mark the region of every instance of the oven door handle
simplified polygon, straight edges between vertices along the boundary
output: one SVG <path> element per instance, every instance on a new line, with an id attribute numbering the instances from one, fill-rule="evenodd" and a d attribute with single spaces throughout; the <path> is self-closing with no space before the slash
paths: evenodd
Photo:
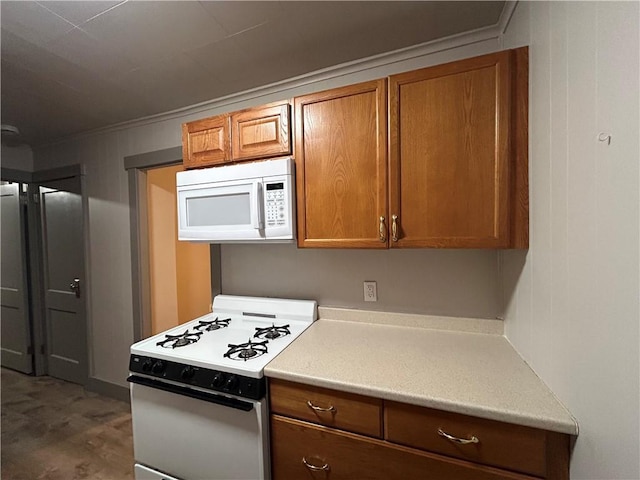
<path id="1" fill-rule="evenodd" d="M 135 375 L 130 375 L 127 379 L 128 382 L 176 394 L 190 397 L 196 399 L 233 408 L 244 411 L 250 411 L 255 407 L 252 403 L 220 395 L 205 392 L 167 383 L 161 381 Z"/>

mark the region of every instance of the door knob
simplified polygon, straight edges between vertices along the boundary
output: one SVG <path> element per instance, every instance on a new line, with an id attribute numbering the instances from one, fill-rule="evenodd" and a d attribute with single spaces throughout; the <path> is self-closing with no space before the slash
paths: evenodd
<path id="1" fill-rule="evenodd" d="M 69 285 L 70 290 L 75 293 L 75 295 L 78 299 L 80 296 L 80 279 L 78 278 L 74 278 L 74 279 Z"/>

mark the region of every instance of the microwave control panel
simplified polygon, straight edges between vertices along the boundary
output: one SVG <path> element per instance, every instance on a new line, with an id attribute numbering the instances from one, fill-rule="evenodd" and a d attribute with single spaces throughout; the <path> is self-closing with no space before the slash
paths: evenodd
<path id="1" fill-rule="evenodd" d="M 268 227 L 283 226 L 287 224 L 287 209 L 285 193 L 285 186 L 283 182 L 266 183 L 266 224 Z"/>

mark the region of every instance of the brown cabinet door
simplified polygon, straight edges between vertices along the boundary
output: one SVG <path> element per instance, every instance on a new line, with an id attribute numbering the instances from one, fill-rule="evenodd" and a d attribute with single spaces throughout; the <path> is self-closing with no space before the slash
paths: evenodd
<path id="1" fill-rule="evenodd" d="M 290 154 L 291 150 L 290 131 L 290 106 L 288 102 L 281 102 L 260 107 L 245 110 L 231 114 L 232 156 L 234 160 L 241 160 L 271 157 Z"/>
<path id="2" fill-rule="evenodd" d="M 387 248 L 387 178 L 386 79 L 363 83 L 295 98 L 296 140 L 296 168 L 298 227 L 298 247 L 372 248 Z"/>
<path id="3" fill-rule="evenodd" d="M 230 160 L 230 138 L 229 115 L 221 115 L 219 116 L 183 124 L 182 129 L 183 159 L 183 164 L 185 168 L 198 168 L 220 164 Z"/>
<path id="4" fill-rule="evenodd" d="M 467 480 L 504 480 L 508 479 L 533 480 L 531 477 L 440 456 L 353 434 L 313 425 L 272 414 L 271 423 L 272 479 L 277 480 L 306 479 L 341 480 L 366 480 L 446 479 Z"/>
<path id="5" fill-rule="evenodd" d="M 390 137 L 390 216 L 396 216 L 397 241 L 391 240 L 390 247 L 460 247 L 475 248 L 508 247 L 510 243 L 511 175 L 510 154 L 512 51 L 506 51 L 392 76 L 389 81 Z"/>

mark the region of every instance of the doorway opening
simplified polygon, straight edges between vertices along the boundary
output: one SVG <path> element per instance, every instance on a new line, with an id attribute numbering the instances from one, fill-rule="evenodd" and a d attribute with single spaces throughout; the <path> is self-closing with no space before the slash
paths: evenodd
<path id="1" fill-rule="evenodd" d="M 177 241 L 177 218 L 176 173 L 182 170 L 182 147 L 173 148 L 125 157 L 124 166 L 129 178 L 133 309 L 135 342 L 210 312 L 213 297 L 221 292 L 220 269 L 220 246 Z"/>
<path id="2" fill-rule="evenodd" d="M 183 170 L 182 165 L 172 165 L 147 170 L 147 221 L 149 264 L 151 327 L 151 334 L 158 333 L 208 313 L 211 309 L 211 277 L 209 244 L 177 241 L 177 230 L 176 173 Z"/>

